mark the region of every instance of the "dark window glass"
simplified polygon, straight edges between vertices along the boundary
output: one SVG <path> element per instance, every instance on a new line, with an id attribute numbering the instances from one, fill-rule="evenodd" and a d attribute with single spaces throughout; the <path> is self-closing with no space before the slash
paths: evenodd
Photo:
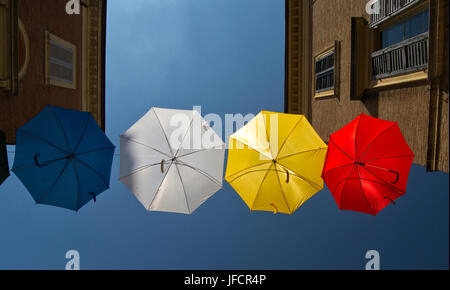
<path id="1" fill-rule="evenodd" d="M 404 40 L 404 25 L 405 24 L 401 23 L 389 28 L 382 32 L 382 48 L 385 48 L 402 41 Z"/>
<path id="2" fill-rule="evenodd" d="M 382 48 L 386 48 L 402 41 L 413 37 L 428 31 L 428 25 L 429 11 L 427 10 L 408 19 L 381 32 L 382 44 Z"/>
<path id="3" fill-rule="evenodd" d="M 411 38 L 415 36 L 428 31 L 428 11 L 425 11 L 405 21 L 405 39 Z"/>

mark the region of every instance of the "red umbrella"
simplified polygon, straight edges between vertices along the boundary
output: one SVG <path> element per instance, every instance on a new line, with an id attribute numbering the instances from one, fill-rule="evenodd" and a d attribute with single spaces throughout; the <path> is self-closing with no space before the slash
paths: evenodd
<path id="1" fill-rule="evenodd" d="M 396 122 L 382 120 L 362 114 L 340 130 L 330 136 L 329 146 L 322 176 L 340 209 L 356 211 L 376 215 L 386 206 L 405 193 L 409 173 L 414 157 L 412 152 L 405 140 Z"/>

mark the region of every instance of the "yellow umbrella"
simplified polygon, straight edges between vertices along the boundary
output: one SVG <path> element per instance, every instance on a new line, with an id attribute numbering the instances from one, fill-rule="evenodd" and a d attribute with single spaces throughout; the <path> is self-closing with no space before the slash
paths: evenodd
<path id="1" fill-rule="evenodd" d="M 321 175 L 325 160 L 327 150 L 327 146 L 311 126 L 305 116 L 301 115 L 286 114 L 263 111 L 230 137 L 227 167 L 225 178 L 238 193 L 252 211 L 270 211 L 291 214 L 316 193 L 323 189 L 323 180 Z"/>

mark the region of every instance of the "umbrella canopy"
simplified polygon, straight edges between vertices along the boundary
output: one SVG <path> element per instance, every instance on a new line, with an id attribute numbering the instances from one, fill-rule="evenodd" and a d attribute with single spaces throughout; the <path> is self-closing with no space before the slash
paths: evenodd
<path id="1" fill-rule="evenodd" d="M 374 215 L 378 214 L 384 207 L 405 193 L 408 176 L 414 157 L 412 152 L 405 140 L 396 122 L 382 120 L 362 114 L 340 130 L 330 136 L 328 153 L 322 176 L 335 199 L 340 209 L 356 211 Z"/>
<path id="2" fill-rule="evenodd" d="M 47 106 L 34 118 L 16 131 L 16 152 L 13 169 L 12 170 L 29 191 L 36 203 L 50 205 L 78 211 L 81 207 L 104 191 L 109 188 L 110 175 L 112 160 L 115 148 L 99 127 L 90 113 L 70 110 L 51 106 Z"/>
<path id="3" fill-rule="evenodd" d="M 0 130 L 0 184 L 2 184 L 6 178 L 10 175 L 9 170 L 8 159 L 7 155 L 6 140 L 4 132 Z"/>
<path id="4" fill-rule="evenodd" d="M 326 154 L 327 146 L 314 130 L 304 116 L 269 112 L 263 111 L 247 124 L 230 137 L 227 169 L 225 178 L 238 193 L 251 210 L 264 211 L 270 211 L 291 214 L 295 211 L 312 196 L 323 188 L 323 182 L 321 175 Z"/>
<path id="5" fill-rule="evenodd" d="M 193 111 L 153 108 L 121 136 L 120 151 L 120 179 L 148 211 L 160 211 L 190 214 L 222 187 L 225 145 L 221 139 L 197 111 Z"/>

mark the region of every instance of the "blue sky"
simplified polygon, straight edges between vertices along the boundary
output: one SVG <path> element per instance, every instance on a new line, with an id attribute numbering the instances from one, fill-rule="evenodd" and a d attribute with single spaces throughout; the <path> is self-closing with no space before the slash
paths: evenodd
<path id="1" fill-rule="evenodd" d="M 117 181 L 119 160 L 116 156 L 112 167 L 111 189 L 100 195 L 96 203 L 89 203 L 77 213 L 58 208 L 36 205 L 19 180 L 13 174 L 0 188 L 0 269 L 65 269 L 65 253 L 72 248 L 80 252 L 81 269 L 363 269 L 366 262 L 364 255 L 369 250 L 379 250 L 381 257 L 381 267 L 387 269 L 447 269 L 449 253 L 449 194 L 448 173 L 427 173 L 423 167 L 413 166 L 406 195 L 399 199 L 397 205 L 389 205 L 377 217 L 351 212 L 339 211 L 329 191 L 322 190 L 291 216 L 252 212 L 228 184 L 190 216 L 169 213 L 147 212 L 123 184 Z M 153 106 L 191 110 L 194 105 L 201 105 L 203 114 L 257 114 L 260 110 L 283 111 L 284 92 L 284 1 L 276 0 L 141 0 L 125 1 L 110 0 L 108 7 L 106 120 L 107 134 L 119 151 L 119 136 Z M 11 165 L 15 155 L 9 154 Z"/>

